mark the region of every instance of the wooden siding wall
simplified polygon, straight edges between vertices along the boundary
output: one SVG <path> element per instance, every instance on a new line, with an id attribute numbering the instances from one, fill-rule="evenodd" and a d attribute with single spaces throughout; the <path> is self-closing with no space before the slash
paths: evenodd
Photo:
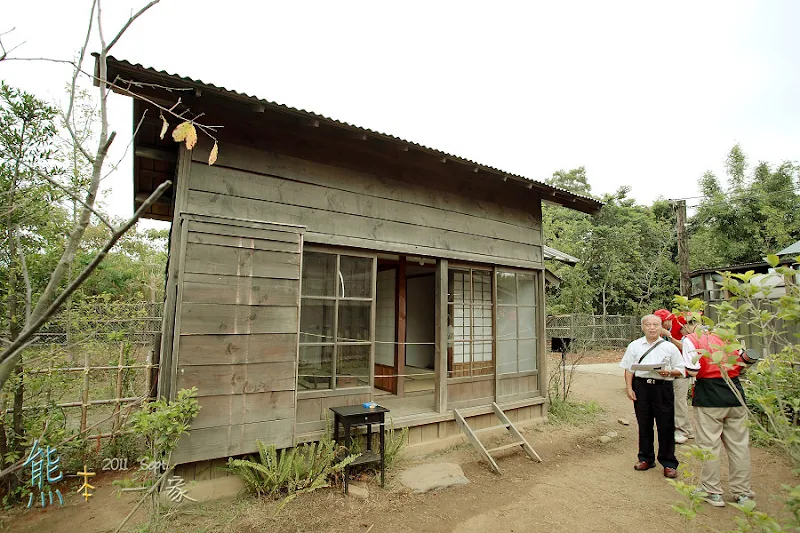
<path id="1" fill-rule="evenodd" d="M 447 392 L 447 409 L 460 409 L 483 405 L 488 405 L 495 401 L 495 379 L 493 373 L 492 375 L 469 378 L 462 378 L 448 379 Z"/>
<path id="2" fill-rule="evenodd" d="M 206 164 L 207 146 L 193 149 L 193 163 L 188 187 L 187 211 L 220 216 L 229 216 L 307 226 L 304 242 L 337 245 L 405 254 L 410 254 L 537 269 L 542 268 L 542 250 L 539 202 L 512 207 L 521 203 L 510 190 L 502 193 L 509 196 L 489 201 L 493 194 L 480 190 L 480 185 L 444 180 L 433 183 L 428 176 L 408 175 L 402 179 L 370 174 L 227 143 L 214 167 Z"/>
<path id="3" fill-rule="evenodd" d="M 510 402 L 535 397 L 541 395 L 539 384 L 539 372 L 520 375 L 501 375 L 497 381 L 497 385 L 496 402 L 501 403 Z"/>
<path id="4" fill-rule="evenodd" d="M 174 390 L 197 387 L 201 411 L 192 424 L 189 435 L 181 439 L 172 459 L 178 463 L 256 452 L 256 439 L 282 447 L 293 446 L 302 240 L 302 228 L 185 213 L 182 217 L 182 261 L 179 274 L 172 375 Z"/>
<path id="5" fill-rule="evenodd" d="M 328 422 L 333 426 L 333 414 L 330 410 L 331 407 L 337 407 L 361 404 L 372 400 L 371 391 L 361 388 L 356 392 L 349 394 L 341 394 L 337 390 L 337 394 L 331 395 L 330 391 L 313 394 L 304 394 L 297 398 L 296 427 L 296 442 L 315 440 L 319 439 L 325 430 Z"/>

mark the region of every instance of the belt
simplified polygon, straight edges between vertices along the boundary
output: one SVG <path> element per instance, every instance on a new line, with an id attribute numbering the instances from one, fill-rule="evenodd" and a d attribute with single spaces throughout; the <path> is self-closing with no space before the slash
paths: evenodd
<path id="1" fill-rule="evenodd" d="M 647 378 L 635 377 L 636 380 L 639 380 L 651 385 L 663 385 L 672 383 L 673 382 L 661 379 Z"/>

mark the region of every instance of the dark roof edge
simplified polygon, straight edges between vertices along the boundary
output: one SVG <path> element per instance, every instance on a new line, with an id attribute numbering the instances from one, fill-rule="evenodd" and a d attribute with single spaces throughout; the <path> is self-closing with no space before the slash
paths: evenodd
<path id="1" fill-rule="evenodd" d="M 769 267 L 769 263 L 765 262 L 757 262 L 755 263 L 749 263 L 724 266 L 702 269 L 694 270 L 689 273 L 692 276 L 708 273 L 722 272 L 727 271 L 746 271 L 751 269 Z M 791 264 L 795 263 L 794 258 L 784 257 L 779 260 L 779 265 Z"/>
<path id="2" fill-rule="evenodd" d="M 332 125 L 385 140 L 390 142 L 411 146 L 418 150 L 474 167 L 488 173 L 494 174 L 504 182 L 509 181 L 516 182 L 531 189 L 535 189 L 542 194 L 542 199 L 588 214 L 596 214 L 603 205 L 599 200 L 581 195 L 515 174 L 510 173 L 457 156 L 388 134 L 361 127 L 311 112 L 295 108 L 204 82 L 133 63 L 108 56 L 107 65 L 123 71 L 134 72 L 161 79 L 181 82 L 206 91 L 213 92 L 224 97 L 247 102 L 251 104 L 258 103 L 278 112 L 291 114 L 304 118 L 323 121 Z M 93 54 L 98 61 L 98 54 Z"/>

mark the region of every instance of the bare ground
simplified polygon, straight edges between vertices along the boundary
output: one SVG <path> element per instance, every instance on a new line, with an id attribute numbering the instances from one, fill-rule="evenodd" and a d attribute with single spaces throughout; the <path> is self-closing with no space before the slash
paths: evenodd
<path id="1" fill-rule="evenodd" d="M 596 401 L 606 410 L 591 423 L 580 428 L 543 425 L 529 428 L 525 434 L 544 461 L 536 464 L 520 452 L 512 452 L 497 461 L 504 473 L 501 477 L 491 473 L 470 447 L 462 446 L 433 457 L 400 461 L 387 477 L 386 489 L 381 490 L 374 481 L 369 484 L 370 496 L 366 501 L 344 496 L 336 489 L 320 490 L 289 503 L 274 519 L 275 502 L 248 498 L 198 507 L 171 518 L 166 531 L 217 531 L 249 533 L 268 531 L 278 533 L 325 532 L 337 533 L 426 532 L 476 533 L 565 532 L 590 531 L 604 533 L 686 530 L 685 523 L 670 507 L 680 497 L 663 477 L 660 469 L 635 472 L 637 430 L 631 403 L 626 399 L 621 377 L 596 374 L 578 374 L 573 391 L 577 398 Z M 132 507 L 133 497 L 116 498 L 109 489 L 110 479 L 98 478 L 96 495 L 88 504 L 73 495 L 65 506 L 47 511 L 17 511 L 4 522 L 14 531 L 83 531 L 87 533 L 111 532 Z M 416 496 L 403 489 L 397 481 L 401 469 L 426 462 L 459 462 L 471 484 Z M 760 509 L 776 512 L 783 506 L 768 495 L 779 494 L 781 483 L 795 483 L 788 460 L 773 450 L 752 449 L 753 481 Z M 696 531 L 730 529 L 737 512 L 731 507 L 720 509 L 703 505 Z M 619 436 L 604 445 L 597 438 L 611 430 Z M 633 422 L 627 427 L 616 422 L 621 416 Z M 147 518 L 141 513 L 136 517 L 139 523 Z"/>

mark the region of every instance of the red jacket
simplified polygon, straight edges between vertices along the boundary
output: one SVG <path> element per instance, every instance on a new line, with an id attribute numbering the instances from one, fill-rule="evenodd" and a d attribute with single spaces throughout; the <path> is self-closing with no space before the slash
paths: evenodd
<path id="1" fill-rule="evenodd" d="M 692 343 L 701 356 L 699 360 L 700 368 L 696 377 L 699 379 L 721 378 L 720 365 L 713 363 L 710 356 L 715 352 L 721 350 L 725 352 L 726 357 L 721 363 L 727 369 L 727 373 L 730 378 L 738 377 L 743 367 L 737 364 L 730 366 L 727 361 L 727 357 L 734 354 L 726 350 L 726 343 L 719 336 L 706 332 L 701 332 L 701 336 L 696 333 L 692 333 L 686 336 Z M 737 356 L 737 362 L 741 360 L 741 356 Z"/>
<path id="2" fill-rule="evenodd" d="M 697 407 L 709 407 L 713 408 L 728 407 L 737 407 L 742 405 L 739 400 L 722 377 L 720 370 L 721 366 L 725 368 L 729 377 L 738 391 L 740 396 L 744 399 L 744 391 L 738 377 L 743 367 L 737 364 L 731 365 L 725 359 L 718 364 L 713 363 L 711 356 L 715 351 L 724 351 L 727 357 L 733 353 L 726 349 L 726 343 L 717 336 L 702 331 L 700 335 L 693 333 L 686 336 L 699 351 L 701 356 L 698 361 L 700 367 L 697 374 L 692 396 L 692 404 Z M 741 361 L 740 355 L 736 362 Z"/>

